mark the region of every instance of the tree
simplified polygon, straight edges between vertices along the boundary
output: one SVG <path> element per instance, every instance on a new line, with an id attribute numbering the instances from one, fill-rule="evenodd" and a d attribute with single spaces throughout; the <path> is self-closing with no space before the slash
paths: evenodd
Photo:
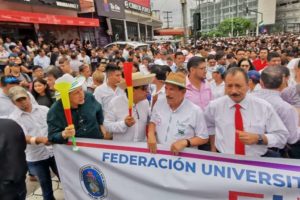
<path id="1" fill-rule="evenodd" d="M 224 20 L 218 25 L 217 30 L 223 34 L 223 36 L 229 36 L 229 35 L 232 31 L 232 24 L 233 26 L 233 35 L 231 36 L 245 35 L 247 30 L 248 30 L 254 27 L 251 21 L 247 19 L 239 17 L 238 17 L 231 19 L 232 18 L 228 18 Z"/>

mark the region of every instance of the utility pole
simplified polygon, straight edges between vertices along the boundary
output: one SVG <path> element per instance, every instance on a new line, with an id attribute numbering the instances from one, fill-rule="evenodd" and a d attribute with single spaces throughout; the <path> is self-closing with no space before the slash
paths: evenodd
<path id="1" fill-rule="evenodd" d="M 182 19 L 183 23 L 184 35 L 184 40 L 183 42 L 185 46 L 187 44 L 188 34 L 187 19 L 187 0 L 180 0 L 181 5 L 182 9 Z"/>
<path id="2" fill-rule="evenodd" d="M 167 24 L 167 28 L 170 28 L 170 24 L 172 21 L 171 22 L 172 18 L 171 14 L 172 16 L 172 11 L 163 11 L 163 12 L 166 16 L 163 18 L 167 21 L 165 21 Z"/>

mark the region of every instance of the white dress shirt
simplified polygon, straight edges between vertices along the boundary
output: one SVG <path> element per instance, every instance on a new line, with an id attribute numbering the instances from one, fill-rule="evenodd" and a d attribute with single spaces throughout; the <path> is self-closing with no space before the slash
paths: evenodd
<path id="1" fill-rule="evenodd" d="M 242 113 L 244 131 L 247 132 L 259 134 L 265 134 L 268 140 L 268 145 L 245 145 L 245 154 L 251 156 L 262 156 L 267 152 L 267 148 L 276 147 L 281 149 L 285 146 L 289 134 L 286 128 L 274 109 L 268 102 L 252 95 L 246 95 L 246 97 L 239 103 L 241 107 L 241 115 Z M 218 150 L 223 153 L 234 154 L 235 150 L 235 102 L 230 99 L 228 95 L 225 96 L 210 102 L 208 106 L 205 110 L 205 117 L 209 133 L 210 134 L 215 136 L 215 145 Z"/>
<path id="2" fill-rule="evenodd" d="M 96 88 L 94 92 L 94 95 L 96 99 L 102 106 L 104 113 L 103 113 L 105 117 L 110 101 L 114 98 L 114 97 L 122 95 L 125 95 L 125 93 L 121 88 L 117 87 L 115 90 L 115 91 L 109 86 L 108 86 L 106 82 Z"/>
<path id="3" fill-rule="evenodd" d="M 222 83 L 218 85 L 217 85 L 215 81 L 214 80 L 210 82 L 210 86 L 212 93 L 213 99 L 216 99 L 225 95 L 225 84 L 223 80 Z"/>
<path id="4" fill-rule="evenodd" d="M 128 100 L 126 96 L 122 95 L 123 96 L 118 96 L 112 99 L 109 105 L 107 113 L 105 117 L 104 125 L 108 132 L 113 133 L 113 141 L 140 142 L 144 142 L 146 137 L 146 126 L 148 122 L 149 116 L 149 103 L 146 99 L 140 102 L 133 106 L 133 110 L 132 113 L 135 120 L 135 124 L 128 128 L 124 121 L 125 117 L 129 115 L 128 106 Z"/>
<path id="5" fill-rule="evenodd" d="M 48 135 L 47 115 L 49 108 L 45 106 L 38 105 L 32 104 L 32 110 L 29 114 L 29 112 L 25 112 L 21 110 L 17 107 L 10 116 L 10 118 L 14 120 L 21 126 L 23 130 L 25 135 L 27 135 L 37 137 L 47 137 Z M 53 153 L 52 148 L 47 147 L 43 144 L 35 145 L 27 144 L 26 151 L 25 149 L 26 156 L 26 160 L 30 162 L 41 161 L 53 156 Z"/>
<path id="6" fill-rule="evenodd" d="M 280 96 L 280 92 L 279 91 L 264 89 L 262 89 L 252 94 L 260 98 L 265 100 L 271 104 L 281 119 L 287 129 L 289 133 L 289 136 L 287 141 L 289 144 L 293 144 L 297 142 L 300 138 L 298 123 L 299 119 L 298 114 L 295 108 L 291 105 L 283 100 Z"/>
<path id="7" fill-rule="evenodd" d="M 175 142 L 182 139 L 188 139 L 196 136 L 204 139 L 208 139 L 208 134 L 203 112 L 200 108 L 187 99 L 184 99 L 180 106 L 175 110 L 173 111 L 168 104 L 165 97 L 158 100 L 154 106 L 151 116 L 151 120 L 156 126 L 157 142 L 160 144 L 166 144 L 170 145 Z"/>

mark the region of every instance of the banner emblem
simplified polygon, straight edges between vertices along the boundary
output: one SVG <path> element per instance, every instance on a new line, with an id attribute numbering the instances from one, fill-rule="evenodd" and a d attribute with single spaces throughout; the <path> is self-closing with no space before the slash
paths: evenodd
<path id="1" fill-rule="evenodd" d="M 107 195 L 107 191 L 106 182 L 104 175 L 101 170 L 100 170 L 94 166 L 88 165 L 87 165 L 80 168 L 80 179 L 81 185 L 86 194 L 87 194 L 91 197 L 96 200 L 100 200 L 104 199 Z"/>

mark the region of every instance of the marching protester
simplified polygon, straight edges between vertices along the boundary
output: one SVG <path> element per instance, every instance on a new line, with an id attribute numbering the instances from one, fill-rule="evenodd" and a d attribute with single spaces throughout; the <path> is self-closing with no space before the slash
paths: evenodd
<path id="1" fill-rule="evenodd" d="M 10 118 L 14 120 L 19 123 L 23 130 L 26 137 L 27 146 L 26 149 L 26 160 L 31 174 L 37 177 L 40 183 L 42 190 L 44 200 L 54 200 L 50 168 L 58 177 L 58 172 L 55 161 L 52 149 L 45 146 L 46 145 L 51 145 L 48 141 L 48 137 L 47 114 L 49 109 L 47 107 L 34 104 L 31 103 L 30 98 L 28 94 L 25 89 L 19 86 L 16 86 L 9 89 L 9 96 L 12 101 L 16 106 L 17 108 L 11 113 Z"/>
<path id="2" fill-rule="evenodd" d="M 157 149 L 157 144 L 165 144 L 170 146 L 170 150 L 176 155 L 186 147 L 195 147 L 207 143 L 208 139 L 208 134 L 203 112 L 202 112 L 201 108 L 194 104 L 185 97 L 186 89 L 186 78 L 181 72 L 173 73 L 171 72 L 168 76 L 165 82 L 165 90 L 166 94 L 165 98 L 159 99 L 156 103 L 153 109 L 149 126 L 147 144 L 148 142 L 148 147 L 151 153 L 156 153 Z"/>
<path id="3" fill-rule="evenodd" d="M 121 68 L 113 64 L 108 64 L 105 71 L 107 80 L 101 85 L 96 88 L 94 92 L 95 99 L 101 104 L 103 109 L 104 113 L 105 114 L 108 108 L 110 102 L 114 96 L 125 95 L 124 91 L 120 88 L 119 89 L 118 84 L 121 82 L 122 76 Z"/>
<path id="4" fill-rule="evenodd" d="M 61 81 L 68 82 L 72 84 L 72 86 L 69 91 L 71 109 L 73 122 L 74 126 L 68 126 L 64 113 L 63 105 L 61 100 L 56 101 L 50 109 L 47 116 L 48 132 L 48 137 L 50 142 L 55 143 L 67 143 L 67 139 L 73 136 L 79 137 L 90 138 L 96 138 L 101 139 L 106 136 L 106 132 L 103 123 L 104 120 L 102 107 L 96 100 L 92 94 L 83 91 L 82 86 L 85 80 L 81 77 L 77 78 L 73 78 L 70 74 L 65 74 L 60 78 L 55 81 L 58 83 Z"/>
<path id="5" fill-rule="evenodd" d="M 145 75 L 139 72 L 132 74 L 133 88 L 133 109 L 132 116 L 129 116 L 128 111 L 128 98 L 124 95 L 117 96 L 112 99 L 109 104 L 105 118 L 104 125 L 107 131 L 113 134 L 113 140 L 116 141 L 138 142 L 145 141 L 146 135 L 146 128 L 150 114 L 149 102 L 147 100 L 148 87 L 154 78 L 155 74 L 151 74 Z M 117 86 L 124 90 L 127 86 L 125 81 L 123 81 Z"/>
<path id="6" fill-rule="evenodd" d="M 205 59 L 200 57 L 193 57 L 187 62 L 187 67 L 189 74 L 186 85 L 187 90 L 185 94 L 186 95 L 185 97 L 195 104 L 199 106 L 200 108 L 204 109 L 212 99 L 212 95 L 211 90 L 208 83 L 207 83 L 205 79 L 206 77 L 206 68 Z"/>
<path id="7" fill-rule="evenodd" d="M 212 151 L 231 154 L 256 156 L 277 157 L 281 156 L 277 153 L 267 149 L 270 148 L 277 148 L 282 149 L 286 144 L 289 133 L 281 120 L 271 105 L 266 101 L 250 95 L 247 95 L 248 87 L 248 77 L 245 71 L 240 68 L 231 68 L 226 72 L 225 79 L 225 90 L 226 96 L 219 98 L 208 105 L 205 110 L 205 118 L 210 136 L 210 140 L 212 147 Z"/>

